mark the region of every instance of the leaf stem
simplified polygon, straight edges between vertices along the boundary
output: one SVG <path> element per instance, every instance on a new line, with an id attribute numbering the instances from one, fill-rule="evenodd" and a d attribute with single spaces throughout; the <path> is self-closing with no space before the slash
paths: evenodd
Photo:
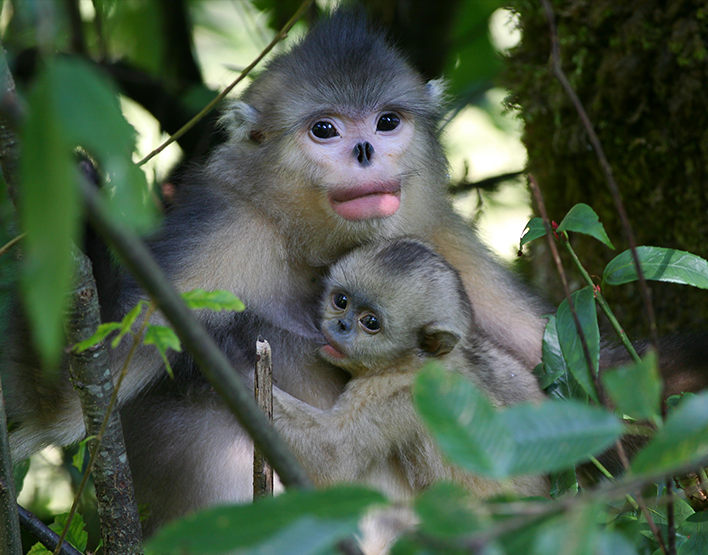
<path id="1" fill-rule="evenodd" d="M 641 359 L 634 348 L 631 342 L 616 318 L 601 292 L 600 288 L 596 286 L 591 277 L 585 269 L 568 240 L 562 242 L 569 253 L 573 262 L 579 271 L 584 281 L 589 285 L 595 287 L 595 298 L 597 303 L 600 307 L 630 355 L 635 362 L 640 363 Z"/>

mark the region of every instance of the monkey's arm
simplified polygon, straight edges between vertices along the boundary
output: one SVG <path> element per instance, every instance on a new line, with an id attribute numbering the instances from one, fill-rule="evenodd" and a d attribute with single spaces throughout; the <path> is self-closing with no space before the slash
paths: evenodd
<path id="1" fill-rule="evenodd" d="M 325 484 L 340 481 L 360 481 L 384 465 L 397 447 L 410 441 L 421 427 L 414 411 L 410 396 L 411 375 L 404 374 L 389 375 L 355 379 L 351 381 L 332 409 L 324 410 L 313 407 L 276 388 L 274 390 L 274 426 L 284 437 L 316 483 Z"/>

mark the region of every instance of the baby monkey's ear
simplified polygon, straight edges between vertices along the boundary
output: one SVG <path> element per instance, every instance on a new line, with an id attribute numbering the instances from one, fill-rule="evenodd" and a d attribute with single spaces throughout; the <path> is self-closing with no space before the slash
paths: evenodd
<path id="1" fill-rule="evenodd" d="M 422 350 L 436 357 L 442 356 L 449 353 L 459 341 L 461 337 L 457 330 L 444 323 L 438 322 L 432 322 L 427 324 L 421 329 L 420 338 L 420 346 Z"/>

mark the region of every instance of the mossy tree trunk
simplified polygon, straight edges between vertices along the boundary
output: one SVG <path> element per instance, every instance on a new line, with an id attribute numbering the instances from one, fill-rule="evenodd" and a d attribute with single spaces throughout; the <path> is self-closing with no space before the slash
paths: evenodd
<path id="1" fill-rule="evenodd" d="M 614 0 L 554 0 L 563 68 L 589 114 L 611 164 L 639 245 L 651 245 L 679 248 L 708 258 L 708 6 L 704 0 L 636 0 L 621 2 Z M 580 202 L 588 203 L 597 213 L 619 251 L 628 248 L 609 191 L 576 111 L 551 72 L 549 61 L 550 38 L 547 20 L 539 1 L 515 0 L 511 6 L 519 12 L 523 39 L 510 57 L 504 83 L 511 91 L 510 104 L 518 108 L 525 123 L 524 141 L 529 153 L 528 168 L 541 184 L 550 217 L 559 221 L 571 206 Z M 687 287 L 653 282 L 650 287 L 661 333 L 706 327 L 708 312 L 708 292 Z M 638 287 L 629 285 L 604 291 L 626 329 L 644 335 L 647 331 Z M 590 273 L 600 275 L 605 264 L 616 254 L 595 241 L 577 236 L 571 239 Z M 552 297 L 560 292 L 549 258 L 540 242 L 533 262 L 543 279 L 539 284 Z"/>

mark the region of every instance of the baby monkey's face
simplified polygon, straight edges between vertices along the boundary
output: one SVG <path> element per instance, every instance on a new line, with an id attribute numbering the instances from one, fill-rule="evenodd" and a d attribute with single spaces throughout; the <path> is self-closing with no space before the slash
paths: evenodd
<path id="1" fill-rule="evenodd" d="M 322 331 L 328 343 L 320 349 L 320 354 L 328 361 L 347 370 L 355 376 L 365 374 L 377 369 L 382 358 L 388 358 L 382 348 L 387 334 L 384 328 L 384 319 L 379 314 L 379 309 L 358 296 L 338 287 L 326 295 L 323 308 Z"/>

